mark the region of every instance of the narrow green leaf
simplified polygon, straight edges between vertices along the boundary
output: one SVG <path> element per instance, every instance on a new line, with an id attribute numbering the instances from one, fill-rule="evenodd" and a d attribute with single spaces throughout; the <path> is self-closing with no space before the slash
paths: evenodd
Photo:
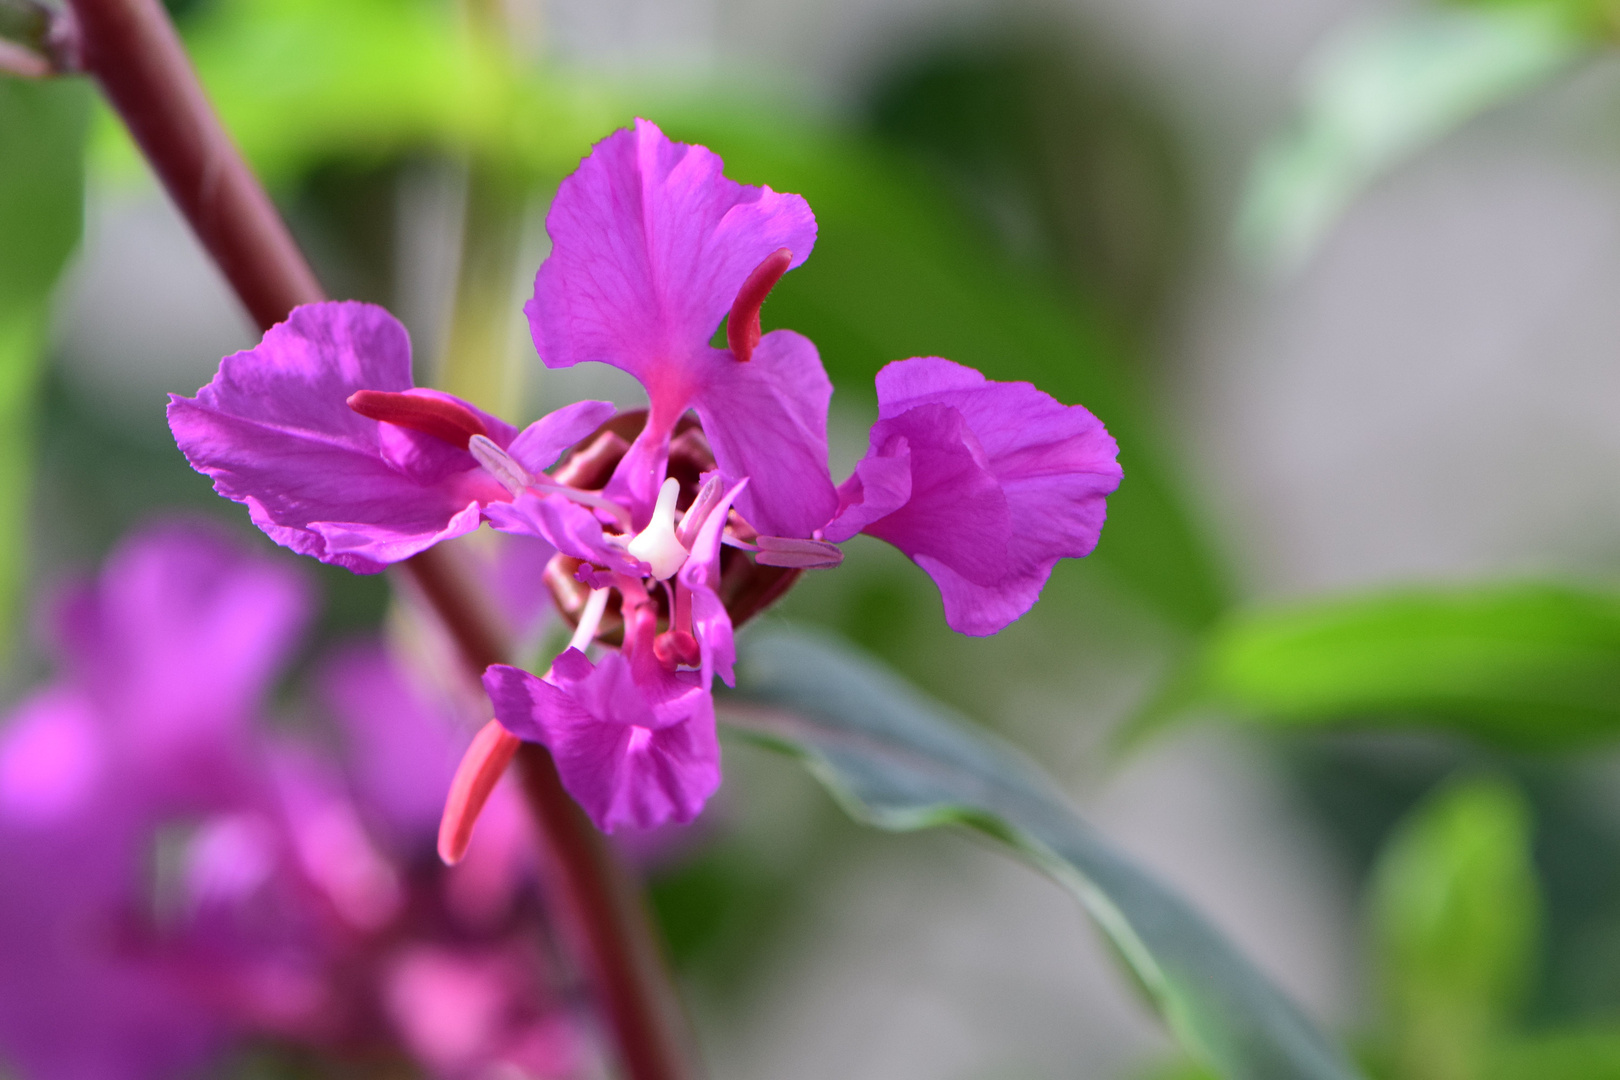
<path id="1" fill-rule="evenodd" d="M 31 418 L 45 350 L 49 300 L 55 284 L 81 234 L 83 214 L 83 152 L 89 101 L 89 87 L 76 79 L 29 81 L 0 78 L 0 639 L 9 639 L 25 566 L 33 431 Z"/>
<path id="2" fill-rule="evenodd" d="M 1473 779 L 1448 785 L 1411 813 L 1381 854 L 1370 885 L 1372 938 L 1400 1075 L 1436 1080 L 1472 1080 L 1479 1076 L 1489 1044 L 1512 1017 L 1531 976 L 1539 938 L 1540 906 L 1535 869 L 1531 860 L 1529 811 L 1523 799 L 1511 785 L 1491 779 Z"/>
<path id="3" fill-rule="evenodd" d="M 1266 268 L 1291 270 L 1309 254 L 1347 205 L 1372 181 L 1472 117 L 1550 79 L 1590 51 L 1590 43 L 1565 2 L 1405 10 L 1379 21 L 1357 26 L 1331 39 L 1315 61 L 1298 113 L 1289 128 L 1262 151 L 1253 168 L 1235 229 L 1240 252 Z"/>
<path id="4" fill-rule="evenodd" d="M 771 629 L 747 637 L 739 673 L 740 691 L 723 699 L 728 720 L 748 736 L 799 757 L 855 818 L 883 829 L 908 830 L 947 824 L 968 825 L 999 840 L 1072 891 L 1144 987 L 1187 1050 L 1232 1080 L 1345 1080 L 1357 1074 L 1342 1055 L 1287 999 L 1186 904 L 1112 849 L 1082 821 L 1055 783 L 1022 755 L 869 662 L 821 638 Z"/>
<path id="5" fill-rule="evenodd" d="M 1234 614 L 1217 626 L 1205 642 L 1200 656 L 1143 722 L 1152 724 L 1193 711 L 1216 709 L 1248 721 L 1277 726 L 1363 725 L 1443 727 L 1513 748 L 1542 749 L 1584 744 L 1620 733 L 1620 596 L 1552 584 L 1512 584 L 1459 588 L 1407 589 Z"/>
<path id="6" fill-rule="evenodd" d="M 1493 1048 L 1482 1075 L 1484 1080 L 1620 1080 L 1620 1031 L 1612 1027 L 1549 1033 L 1511 1040 Z"/>

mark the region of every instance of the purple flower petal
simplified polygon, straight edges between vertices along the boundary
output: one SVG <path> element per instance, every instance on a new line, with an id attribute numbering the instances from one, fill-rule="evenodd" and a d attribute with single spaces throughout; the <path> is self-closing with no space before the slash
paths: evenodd
<path id="1" fill-rule="evenodd" d="M 931 574 L 940 588 L 948 623 L 961 633 L 993 634 L 1030 609 L 1058 559 L 1084 557 L 1095 548 L 1106 514 L 1105 498 L 1121 481 L 1116 444 L 1096 418 L 1081 406 L 1065 406 L 1027 383 L 992 383 L 975 370 L 938 358 L 916 358 L 887 365 L 876 378 L 880 407 L 866 459 L 840 491 L 840 514 L 823 532 L 828 539 L 848 538 L 857 529 L 893 543 Z M 901 461 L 908 463 L 909 490 L 899 474 Z"/>
<path id="2" fill-rule="evenodd" d="M 33 826 L 63 820 L 81 812 L 94 796 L 94 787 L 101 779 L 108 755 L 105 740 L 90 702 L 76 692 L 52 686 L 21 703 L 0 733 L 0 818 Z"/>
<path id="3" fill-rule="evenodd" d="M 402 325 L 382 308 L 353 301 L 303 305 L 269 331 L 256 348 L 225 358 L 216 377 L 193 398 L 171 397 L 168 417 L 175 439 L 195 469 L 211 477 L 218 493 L 248 506 L 253 521 L 281 545 L 358 572 L 374 572 L 443 540 L 476 529 L 480 503 L 508 496 L 467 452 L 422 433 L 369 419 L 348 408 L 347 397 L 360 389 L 440 395 L 411 388 L 409 340 Z M 499 419 L 479 412 L 496 444 L 509 446 L 516 432 Z"/>
<path id="4" fill-rule="evenodd" d="M 678 418 L 722 375 L 757 383 L 761 376 L 737 375 L 744 366 L 729 351 L 712 349 L 708 343 L 745 282 L 764 259 L 785 246 L 791 251 L 790 267 L 802 264 L 814 245 L 817 226 L 803 198 L 725 179 L 720 158 L 704 147 L 671 142 L 654 124 L 640 120 L 602 141 L 560 187 L 546 222 L 554 250 L 537 272 L 534 295 L 525 308 L 538 354 L 550 368 L 597 360 L 620 368 L 640 379 L 650 398 L 649 422 L 620 465 L 607 491 L 629 504 L 636 527 L 643 527 L 664 473 L 668 438 Z M 806 498 L 826 500 L 829 515 L 833 505 L 830 494 L 807 493 Z M 824 401 L 820 436 L 825 460 Z M 789 371 L 796 387 L 806 377 Z"/>
<path id="5" fill-rule="evenodd" d="M 591 510 L 560 495 L 538 495 L 528 490 L 509 503 L 495 503 L 485 508 L 485 516 L 496 530 L 518 536 L 527 536 L 541 539 L 563 554 L 635 577 L 645 576 L 646 566 L 631 556 L 622 548 L 608 542 L 602 524 Z"/>
<path id="6" fill-rule="evenodd" d="M 811 253 L 816 233 L 815 220 L 803 198 L 727 180 L 720 158 L 707 148 L 670 141 L 653 123 L 638 119 L 633 127 L 604 138 L 559 189 L 546 220 L 554 250 L 537 272 L 534 295 L 525 308 L 539 355 L 549 368 L 597 360 L 623 369 L 640 379 L 656 402 L 668 393 L 680 396 L 689 358 L 703 351 L 749 274 L 775 249 L 789 247 L 796 267 Z"/>
<path id="7" fill-rule="evenodd" d="M 312 597 L 303 576 L 284 563 L 246 550 L 213 526 L 192 522 L 155 525 L 134 533 L 110 555 L 94 588 L 83 589 L 59 607 L 56 620 L 62 666 L 106 716 L 117 717 L 121 751 L 166 772 L 185 775 L 188 753 L 218 753 L 218 740 L 236 738 L 294 648 L 311 615 Z"/>
<path id="8" fill-rule="evenodd" d="M 625 826 L 645 829 L 671 821 L 691 821 L 720 784 L 720 757 L 711 698 L 690 674 L 669 674 L 652 686 L 632 675 L 632 662 L 619 653 L 609 653 L 594 667 L 577 649 L 559 656 L 548 681 L 520 669 L 498 664 L 487 670 L 484 681 L 500 723 L 517 736 L 549 747 L 565 787 L 604 833 Z"/>
<path id="9" fill-rule="evenodd" d="M 379 642 L 350 645 L 326 661 L 319 682 L 322 697 L 340 723 L 347 742 L 346 769 L 363 810 L 389 828 L 396 844 L 415 846 L 435 834 L 445 794 L 470 733 L 460 727 L 447 703 L 429 701 L 420 688 L 412 685 L 387 648 Z"/>
<path id="10" fill-rule="evenodd" d="M 539 474 L 550 468 L 565 450 L 589 436 L 617 411 L 611 402 L 586 400 L 574 403 L 547 415 L 529 425 L 504 448 L 532 474 Z"/>
<path id="11" fill-rule="evenodd" d="M 738 498 L 738 512 L 760 532 L 777 536 L 807 538 L 834 514 L 838 501 L 828 470 L 827 415 L 832 388 L 813 343 L 793 331 L 779 330 L 763 336 L 749 363 L 740 363 L 722 353 L 707 370 L 705 383 L 694 404 L 723 475 L 732 484 L 747 476 L 752 482 Z"/>

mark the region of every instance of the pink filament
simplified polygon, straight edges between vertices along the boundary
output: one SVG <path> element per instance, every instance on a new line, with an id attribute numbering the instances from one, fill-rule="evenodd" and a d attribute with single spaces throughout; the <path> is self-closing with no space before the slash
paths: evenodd
<path id="1" fill-rule="evenodd" d="M 447 865 L 455 865 L 465 855 L 474 826 L 491 793 L 512 760 L 521 741 L 492 719 L 477 734 L 461 760 L 451 784 L 438 836 L 438 854 Z"/>
<path id="2" fill-rule="evenodd" d="M 760 310 L 767 296 L 789 267 L 793 253 L 784 246 L 769 255 L 751 273 L 739 290 L 730 312 L 727 323 L 727 342 L 736 359 L 743 362 L 749 361 L 762 336 Z"/>
<path id="3" fill-rule="evenodd" d="M 352 410 L 371 419 L 393 424 L 430 435 L 466 450 L 473 435 L 488 436 L 487 428 L 481 418 L 464 405 L 438 397 L 415 393 L 360 390 L 349 396 L 347 403 Z"/>

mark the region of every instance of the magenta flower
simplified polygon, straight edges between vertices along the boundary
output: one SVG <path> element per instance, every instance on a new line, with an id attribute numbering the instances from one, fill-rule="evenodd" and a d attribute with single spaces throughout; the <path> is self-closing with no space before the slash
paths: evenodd
<path id="1" fill-rule="evenodd" d="M 1020 383 L 994 383 L 945 359 L 923 358 L 892 363 L 878 375 L 880 415 L 856 474 L 836 488 L 826 463 L 830 384 L 812 343 L 788 329 L 762 333 L 760 307 L 778 280 L 810 255 L 817 225 L 803 198 L 729 181 L 712 151 L 671 141 L 647 120 L 605 138 L 560 186 L 547 220 L 553 251 L 538 272 L 526 311 L 539 357 L 550 368 L 602 361 L 634 375 L 647 390 L 648 410 L 610 418 L 599 402 L 566 408 L 520 433 L 450 397 L 410 388 L 405 334 L 385 313 L 360 305 L 311 305 L 271 332 L 258 349 L 227 359 L 213 384 L 171 406 L 172 425 L 189 459 L 283 544 L 359 570 L 371 570 L 488 521 L 500 532 L 540 540 L 553 555 L 543 579 L 577 633 L 545 678 L 499 666 L 485 679 L 497 717 L 475 738 L 452 784 L 439 837 L 443 857 L 460 858 L 480 809 L 523 738 L 549 746 L 565 786 L 603 829 L 690 820 L 719 782 L 711 693 L 715 677 L 731 682 L 735 625 L 768 605 L 806 569 L 837 566 L 841 543 L 861 531 L 895 544 L 936 580 L 951 627 L 973 635 L 996 633 L 1031 607 L 1058 559 L 1085 556 L 1097 545 L 1108 495 L 1120 481 L 1115 444 L 1094 416 Z M 709 344 L 724 318 L 727 348 Z"/>
<path id="2" fill-rule="evenodd" d="M 374 644 L 345 650 L 329 664 L 319 684 L 346 751 L 338 764 L 261 722 L 261 697 L 292 651 L 310 609 L 304 584 L 283 565 L 242 551 L 207 528 L 170 525 L 142 532 L 115 551 L 98 581 L 60 605 L 60 676 L 0 726 L 0 730 L 0 1066 L 32 1080 L 153 1080 L 205 1071 L 239 1045 L 412 1059 L 432 1076 L 460 1080 L 513 1071 L 539 1078 L 573 1076 L 580 1050 L 577 1027 L 540 981 L 544 944 L 533 931 L 538 904 L 521 810 L 511 792 L 495 792 L 489 839 L 517 830 L 510 843 L 483 845 L 452 880 L 431 854 L 438 798 L 466 741 L 465 729 Z"/>
<path id="3" fill-rule="evenodd" d="M 581 402 L 537 421 L 522 432 L 450 395 L 412 386 L 410 341 L 404 327 L 387 311 L 369 304 L 346 302 L 304 305 L 270 330 L 257 347 L 225 358 L 215 378 L 192 399 L 172 395 L 168 411 L 171 431 L 194 468 L 212 478 L 217 493 L 246 505 L 255 524 L 283 546 L 365 574 L 479 527 L 482 507 L 512 495 L 468 450 L 470 438 L 481 435 L 535 473 L 551 465 L 563 450 L 595 429 L 614 411 L 608 402 Z"/>

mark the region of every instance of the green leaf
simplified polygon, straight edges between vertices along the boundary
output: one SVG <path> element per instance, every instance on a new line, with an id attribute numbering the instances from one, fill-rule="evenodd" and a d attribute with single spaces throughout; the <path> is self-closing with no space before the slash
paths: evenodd
<path id="1" fill-rule="evenodd" d="M 979 235 L 933 176 L 870 141 L 805 124 L 710 106 L 656 112 L 673 115 L 668 129 L 674 137 L 704 142 L 725 157 L 729 176 L 805 195 L 817 215 L 818 239 L 814 256 L 781 282 L 763 311 L 766 327 L 791 327 L 813 338 L 841 399 L 871 395 L 871 379 L 883 364 L 904 357 L 938 355 L 975 367 L 993 379 L 1030 381 L 1063 402 L 1083 404 L 1101 418 L 1120 443 L 1125 481 L 1109 501 L 1109 519 L 1099 547 L 1085 563 L 1103 569 L 1177 626 L 1204 627 L 1227 606 L 1227 584 L 1163 449 L 1165 442 L 1145 401 L 1127 376 L 1128 358 L 1121 344 L 1099 329 L 1102 321 L 1035 273 L 1011 266 Z"/>
<path id="2" fill-rule="evenodd" d="M 83 215 L 83 154 L 90 90 L 82 81 L 68 79 L 29 81 L 0 78 L 0 638 L 9 638 L 25 566 L 33 430 L 31 422 L 46 346 L 50 298 L 56 281 L 81 235 Z"/>
<path id="3" fill-rule="evenodd" d="M 213 103 L 256 172 L 272 187 L 290 183 L 312 167 L 335 160 L 370 166 L 411 153 L 472 154 L 521 176 L 554 181 L 575 166 L 590 143 L 630 117 L 622 96 L 591 77 L 521 67 L 503 44 L 475 33 L 453 5 L 407 0 L 237 0 L 213 6 L 187 26 L 187 48 Z M 113 173 L 131 171 L 139 157 L 118 124 L 106 124 L 101 131 L 100 164 Z"/>
<path id="4" fill-rule="evenodd" d="M 1611 1027 L 1550 1033 L 1511 1040 L 1493 1048 L 1482 1075 L 1484 1080 L 1620 1080 L 1620 1031 Z"/>
<path id="5" fill-rule="evenodd" d="M 1104 420 L 1121 445 L 1126 481 L 1110 501 L 1109 525 L 1089 565 L 1104 568 L 1171 622 L 1184 627 L 1206 626 L 1227 604 L 1227 584 L 1194 519 L 1147 406 L 1125 373 L 1131 367 L 1124 346 L 1099 328 L 1106 322 L 1043 276 L 1001 258 L 935 177 L 870 140 L 814 124 L 794 111 L 726 87 L 608 85 L 573 72 L 517 67 L 458 23 L 450 8 L 412 0 L 240 0 L 217 6 L 194 26 L 187 41 L 211 97 L 254 167 L 271 182 L 289 182 L 317 164 L 337 160 L 372 163 L 413 151 L 469 155 L 538 187 L 566 175 L 594 142 L 639 114 L 657 120 L 674 137 L 708 144 L 725 157 L 729 176 L 806 195 L 817 214 L 820 236 L 815 257 L 778 286 L 764 312 L 768 326 L 791 326 L 814 339 L 842 395 L 871 398 L 871 378 L 882 364 L 909 356 L 940 355 L 976 367 L 992 378 L 1032 381 L 1064 402 L 1084 404 Z"/>
<path id="6" fill-rule="evenodd" d="M 1531 977 L 1538 942 L 1540 903 L 1530 849 L 1530 816 L 1524 800 L 1512 786 L 1490 778 L 1451 783 L 1420 806 L 1403 822 L 1379 858 L 1371 885 L 1372 936 L 1400 1075 L 1435 1080 L 1472 1080 L 1479 1075 L 1488 1044 L 1512 1017 Z"/>
<path id="7" fill-rule="evenodd" d="M 1512 584 L 1471 587 L 1407 589 L 1237 613 L 1220 623 L 1207 638 L 1197 659 L 1138 725 L 1155 725 L 1195 711 L 1219 710 L 1250 722 L 1289 727 L 1335 725 L 1444 727 L 1517 749 L 1561 748 L 1610 737 L 1620 729 L 1620 596 L 1551 584 Z"/>
<path id="8" fill-rule="evenodd" d="M 758 741 L 798 756 L 855 818 L 880 828 L 901 831 L 948 824 L 966 825 L 996 838 L 1073 892 L 1154 1002 L 1186 1049 L 1232 1080 L 1342 1080 L 1357 1075 L 1341 1054 L 1296 1008 L 1185 903 L 1111 848 L 1082 821 L 1055 783 L 1014 749 L 969 724 L 885 671 L 824 639 L 772 629 L 747 637 L 739 671 L 739 691 L 722 699 L 730 723 Z"/>
<path id="9" fill-rule="evenodd" d="M 1372 181 L 1474 116 L 1552 78 L 1591 50 L 1581 20 L 1572 17 L 1568 3 L 1536 3 L 1410 10 L 1340 33 L 1317 57 L 1298 112 L 1290 127 L 1263 150 L 1254 165 L 1237 223 L 1236 237 L 1241 253 L 1269 269 L 1291 270 L 1309 254 L 1347 205 Z"/>

